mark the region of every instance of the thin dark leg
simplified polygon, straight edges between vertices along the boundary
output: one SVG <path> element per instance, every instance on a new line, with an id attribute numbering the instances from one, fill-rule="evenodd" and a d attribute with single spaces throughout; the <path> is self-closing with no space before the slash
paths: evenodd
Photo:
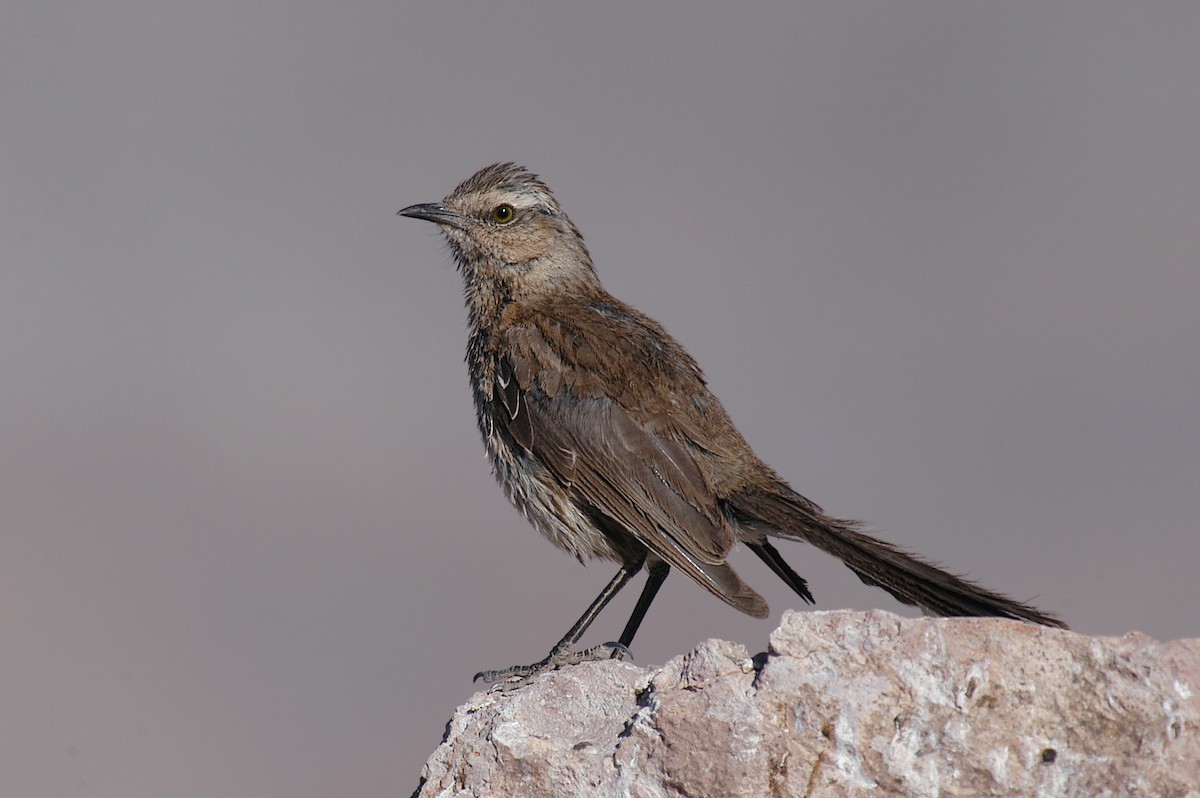
<path id="1" fill-rule="evenodd" d="M 627 649 L 631 643 L 645 615 L 670 571 L 670 566 L 666 562 L 658 561 L 649 568 L 648 579 L 629 619 L 619 639 L 619 645 Z"/>
<path id="2" fill-rule="evenodd" d="M 644 559 L 632 564 L 624 564 L 618 572 L 565 635 L 551 650 L 547 657 L 541 661 L 528 666 L 515 666 L 508 668 L 477 673 L 473 681 L 494 682 L 514 676 L 529 676 L 558 666 L 570 660 L 569 653 L 571 649 L 603 609 L 622 588 L 642 569 Z M 640 599 L 637 607 L 641 607 L 642 600 Z M 640 614 L 644 615 L 646 609 L 642 609 Z M 655 577 L 651 570 L 651 581 Z M 639 615 L 636 607 L 635 616 Z"/>
<path id="3" fill-rule="evenodd" d="M 568 649 L 575 645 L 602 610 L 617 594 L 642 568 L 642 561 L 632 566 L 624 565 L 618 572 L 561 640 L 552 648 L 552 653 Z"/>

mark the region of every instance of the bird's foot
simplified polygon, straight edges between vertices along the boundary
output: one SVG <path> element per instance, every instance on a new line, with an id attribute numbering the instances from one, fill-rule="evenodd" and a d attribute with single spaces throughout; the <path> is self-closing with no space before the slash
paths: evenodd
<path id="1" fill-rule="evenodd" d="M 552 650 L 546 658 L 534 664 L 484 671 L 475 674 L 473 681 L 495 684 L 495 688 L 505 692 L 518 688 L 532 681 L 536 676 L 559 668 L 584 662 L 612 659 L 622 660 L 632 656 L 628 647 L 618 642 L 610 642 L 579 651 L 573 651 L 567 648 Z"/>

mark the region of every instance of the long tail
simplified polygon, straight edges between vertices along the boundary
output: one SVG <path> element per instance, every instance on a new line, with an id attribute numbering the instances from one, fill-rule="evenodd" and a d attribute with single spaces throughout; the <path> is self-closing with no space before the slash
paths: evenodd
<path id="1" fill-rule="evenodd" d="M 890 544 L 858 531 L 853 523 L 828 517 L 818 507 L 781 483 L 776 491 L 751 490 L 728 497 L 727 502 L 751 547 L 766 545 L 764 535 L 803 540 L 840 559 L 866 584 L 883 588 L 900 601 L 942 616 L 994 616 L 1025 620 L 1048 626 L 1066 628 L 1066 623 L 1029 605 L 987 590 L 968 580 L 954 575 Z"/>

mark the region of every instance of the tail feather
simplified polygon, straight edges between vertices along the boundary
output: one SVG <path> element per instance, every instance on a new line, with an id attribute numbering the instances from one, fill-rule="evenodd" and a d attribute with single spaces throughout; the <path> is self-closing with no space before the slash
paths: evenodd
<path id="1" fill-rule="evenodd" d="M 782 559 L 771 560 L 755 547 L 768 547 L 764 534 L 803 540 L 840 559 L 866 584 L 884 589 L 900 601 L 942 616 L 994 616 L 1025 620 L 1048 626 L 1067 628 L 1062 621 L 1029 605 L 988 590 L 964 578 L 947 572 L 913 554 L 859 531 L 855 523 L 828 517 L 815 505 L 782 485 L 779 492 L 757 490 L 741 492 L 729 498 L 728 503 L 743 526 L 754 533 L 745 542 L 778 574 L 777 565 Z"/>
<path id="2" fill-rule="evenodd" d="M 765 540 L 759 542 L 747 542 L 748 547 L 765 563 L 770 567 L 772 571 L 803 599 L 810 604 L 816 603 L 804 579 L 798 575 L 769 542 Z"/>

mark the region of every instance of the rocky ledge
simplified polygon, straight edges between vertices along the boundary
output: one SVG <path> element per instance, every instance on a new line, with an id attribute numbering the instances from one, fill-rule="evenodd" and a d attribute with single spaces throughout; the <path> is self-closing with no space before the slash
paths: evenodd
<path id="1" fill-rule="evenodd" d="M 766 652 L 752 657 L 742 645 L 713 639 L 659 667 L 642 668 L 614 661 L 582 664 L 552 672 L 513 692 L 479 692 L 455 712 L 443 742 L 426 763 L 417 796 L 630 796 L 634 798 L 729 796 L 1200 796 L 1200 639 L 1160 643 L 1137 633 L 1105 639 L 998 619 L 904 619 L 885 612 L 786 612 Z"/>

